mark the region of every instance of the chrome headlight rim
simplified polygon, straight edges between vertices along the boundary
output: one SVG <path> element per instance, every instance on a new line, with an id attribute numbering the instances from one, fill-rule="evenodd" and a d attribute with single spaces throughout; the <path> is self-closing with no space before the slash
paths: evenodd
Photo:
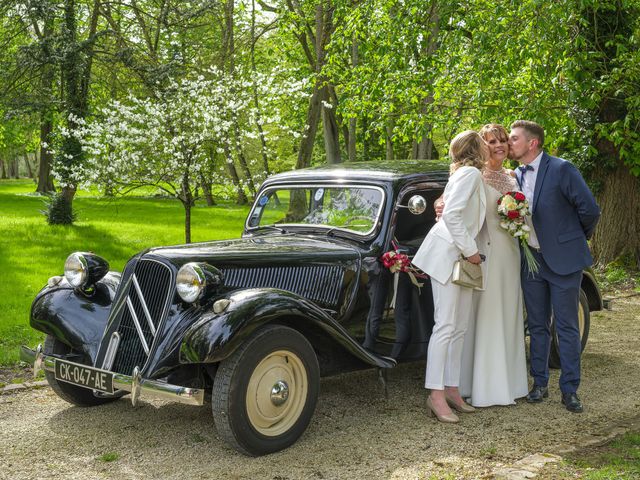
<path id="1" fill-rule="evenodd" d="M 64 277 L 71 286 L 77 289 L 85 290 L 89 290 L 109 272 L 109 264 L 106 260 L 95 254 L 90 252 L 74 252 L 67 257 L 64 268 Z"/>
<path id="2" fill-rule="evenodd" d="M 85 286 L 89 275 L 88 274 L 89 267 L 86 259 L 82 252 L 74 252 L 67 257 L 64 266 L 64 274 L 65 278 L 70 285 L 76 288 L 80 288 Z"/>
<path id="3" fill-rule="evenodd" d="M 188 303 L 193 303 L 200 299 L 206 285 L 206 278 L 202 269 L 198 263 L 194 262 L 190 262 L 182 266 L 178 271 L 176 278 L 176 286 L 177 292 L 181 299 Z"/>
<path id="4" fill-rule="evenodd" d="M 180 298 L 187 303 L 194 303 L 208 298 L 222 283 L 222 273 L 216 268 L 204 262 L 190 262 L 179 268 L 176 278 L 176 290 Z"/>

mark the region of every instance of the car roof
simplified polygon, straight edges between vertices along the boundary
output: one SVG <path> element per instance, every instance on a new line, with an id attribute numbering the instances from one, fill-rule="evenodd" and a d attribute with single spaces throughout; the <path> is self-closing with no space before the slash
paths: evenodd
<path id="1" fill-rule="evenodd" d="M 287 181 L 329 180 L 338 179 L 359 181 L 363 180 L 384 181 L 395 183 L 421 179 L 428 180 L 446 180 L 449 175 L 449 163 L 441 160 L 397 160 L 390 161 L 349 162 L 313 167 L 281 173 L 269 177 L 267 183 Z"/>

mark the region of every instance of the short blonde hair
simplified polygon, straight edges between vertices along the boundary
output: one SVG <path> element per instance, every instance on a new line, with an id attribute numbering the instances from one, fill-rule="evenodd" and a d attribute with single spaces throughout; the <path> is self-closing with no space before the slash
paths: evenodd
<path id="1" fill-rule="evenodd" d="M 500 141 L 508 141 L 509 135 L 506 129 L 503 125 L 494 123 L 490 123 L 485 125 L 480 129 L 479 133 L 483 140 L 487 141 L 487 135 L 490 134 L 496 137 Z"/>
<path id="2" fill-rule="evenodd" d="M 471 130 L 467 130 L 458 134 L 451 142 L 449 150 L 449 156 L 451 160 L 450 174 L 453 174 L 456 170 L 462 166 L 471 166 L 482 170 L 487 159 L 488 155 L 488 151 L 483 139 L 478 132 Z"/>

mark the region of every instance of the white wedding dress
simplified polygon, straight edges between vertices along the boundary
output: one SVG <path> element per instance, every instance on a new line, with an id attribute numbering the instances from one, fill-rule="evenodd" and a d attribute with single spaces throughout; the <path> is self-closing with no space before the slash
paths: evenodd
<path id="1" fill-rule="evenodd" d="M 463 397 L 471 397 L 471 405 L 478 407 L 515 404 L 514 400 L 528 394 L 528 386 L 526 365 L 522 293 L 520 283 L 520 251 L 516 240 L 500 227 L 496 203 L 503 193 L 517 189 L 516 181 L 505 171 L 499 172 L 485 170 L 484 175 L 487 208 L 485 228 L 490 239 L 485 268 L 485 290 L 474 292 L 475 316 L 465 335 L 460 390 Z"/>

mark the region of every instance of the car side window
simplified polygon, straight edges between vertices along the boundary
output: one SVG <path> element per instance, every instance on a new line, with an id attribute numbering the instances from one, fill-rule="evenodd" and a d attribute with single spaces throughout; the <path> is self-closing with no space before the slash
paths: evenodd
<path id="1" fill-rule="evenodd" d="M 419 215 L 412 214 L 407 208 L 399 209 L 397 215 L 394 236 L 399 245 L 403 247 L 411 254 L 417 250 L 431 228 L 435 223 L 435 217 L 434 202 L 441 194 L 443 190 L 437 189 L 430 190 L 415 190 L 406 193 L 400 200 L 400 205 L 406 205 L 409 198 L 416 194 L 424 197 L 428 206 L 423 213 Z"/>

